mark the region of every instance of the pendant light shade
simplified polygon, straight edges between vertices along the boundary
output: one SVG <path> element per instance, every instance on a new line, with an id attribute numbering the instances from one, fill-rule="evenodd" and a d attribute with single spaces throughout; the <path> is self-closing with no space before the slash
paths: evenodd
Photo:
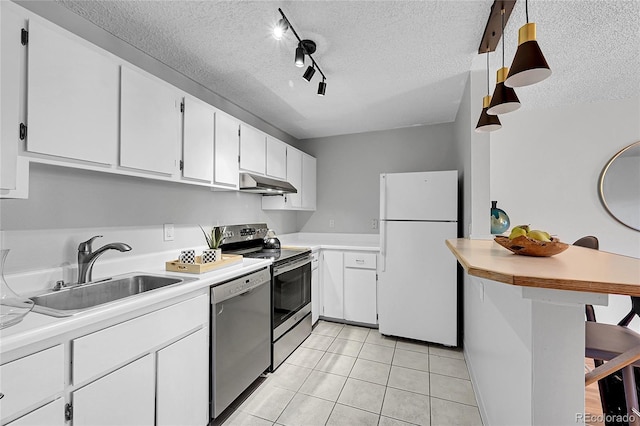
<path id="1" fill-rule="evenodd" d="M 325 96 L 326 88 L 326 83 L 324 77 L 323 80 L 319 83 L 318 90 L 317 92 L 318 96 Z"/>
<path id="2" fill-rule="evenodd" d="M 488 95 L 483 98 L 483 108 L 478 122 L 475 131 L 478 132 L 491 132 L 500 129 L 502 126 L 498 116 L 496 115 L 490 115 L 486 112 L 491 102 L 491 97 L 492 96 Z"/>
<path id="3" fill-rule="evenodd" d="M 315 73 L 315 68 L 312 66 L 308 66 L 304 74 L 303 73 L 303 78 L 309 83 Z"/>
<path id="4" fill-rule="evenodd" d="M 513 88 L 505 86 L 504 82 L 510 68 L 502 67 L 497 72 L 497 81 L 491 101 L 487 111 L 488 115 L 493 115 L 504 114 L 515 111 L 521 107 L 520 102 Z"/>
<path id="5" fill-rule="evenodd" d="M 304 50 L 300 43 L 299 45 L 296 49 L 295 54 L 295 65 L 298 67 L 303 67 L 304 65 Z"/>
<path id="6" fill-rule="evenodd" d="M 506 87 L 521 87 L 531 85 L 539 82 L 549 77 L 552 73 L 548 64 L 536 40 L 536 23 L 527 23 L 519 29 L 519 41 L 517 50 L 509 73 L 505 81 Z"/>

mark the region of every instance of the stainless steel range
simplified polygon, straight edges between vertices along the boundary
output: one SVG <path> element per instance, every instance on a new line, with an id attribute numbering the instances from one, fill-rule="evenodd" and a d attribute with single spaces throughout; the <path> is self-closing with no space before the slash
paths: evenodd
<path id="1" fill-rule="evenodd" d="M 264 223 L 257 224 L 226 226 L 224 243 L 222 249 L 224 253 L 241 254 L 246 257 L 255 258 L 269 258 L 273 260 L 271 268 L 271 305 L 272 344 L 271 371 L 275 370 L 310 334 L 312 326 L 311 317 L 311 251 L 307 249 L 281 248 L 279 242 Z"/>

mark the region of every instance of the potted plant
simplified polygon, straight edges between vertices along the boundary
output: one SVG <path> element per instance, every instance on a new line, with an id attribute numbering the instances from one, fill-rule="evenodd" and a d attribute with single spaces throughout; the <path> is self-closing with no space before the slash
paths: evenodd
<path id="1" fill-rule="evenodd" d="M 201 258 L 201 263 L 207 263 L 214 262 L 222 260 L 222 254 L 220 246 L 224 240 L 224 234 L 227 227 L 213 227 L 208 234 L 200 225 L 200 229 L 201 229 L 205 237 L 205 239 L 209 248 L 208 250 L 203 251 Z"/>

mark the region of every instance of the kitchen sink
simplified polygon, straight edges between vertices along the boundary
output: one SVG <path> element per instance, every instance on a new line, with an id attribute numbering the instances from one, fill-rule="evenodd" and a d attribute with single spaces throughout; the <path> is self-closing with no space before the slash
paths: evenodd
<path id="1" fill-rule="evenodd" d="M 167 276 L 159 276 L 134 273 L 63 288 L 57 291 L 53 291 L 30 298 L 35 303 L 33 311 L 59 317 L 67 316 L 109 303 L 150 291 L 196 280 L 192 278 L 183 278 Z"/>

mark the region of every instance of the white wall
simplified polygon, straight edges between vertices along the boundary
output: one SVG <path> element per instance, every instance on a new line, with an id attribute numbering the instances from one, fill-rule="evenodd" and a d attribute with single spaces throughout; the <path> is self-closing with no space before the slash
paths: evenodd
<path id="1" fill-rule="evenodd" d="M 533 111 L 520 111 L 501 116 L 503 128 L 491 134 L 491 200 L 497 200 L 510 217 L 512 225 L 529 224 L 534 228 L 545 230 L 570 243 L 585 235 L 594 235 L 599 239 L 601 250 L 640 258 L 640 233 L 623 226 L 610 217 L 600 203 L 597 189 L 600 172 L 610 158 L 622 148 L 640 139 L 640 98 L 624 100 L 609 101 Z M 611 296 L 609 308 L 596 308 L 598 321 L 617 322 L 630 308 L 629 297 Z"/>
<path id="2" fill-rule="evenodd" d="M 298 217 L 300 230 L 304 232 L 377 233 L 378 229 L 372 229 L 371 220 L 379 218 L 379 174 L 386 172 L 409 172 L 457 169 L 456 150 L 453 133 L 453 125 L 449 123 L 381 131 L 302 140 L 298 145 L 301 149 L 317 158 L 317 211 L 313 213 L 300 213 Z M 329 220 L 334 220 L 335 228 L 329 228 Z"/>

